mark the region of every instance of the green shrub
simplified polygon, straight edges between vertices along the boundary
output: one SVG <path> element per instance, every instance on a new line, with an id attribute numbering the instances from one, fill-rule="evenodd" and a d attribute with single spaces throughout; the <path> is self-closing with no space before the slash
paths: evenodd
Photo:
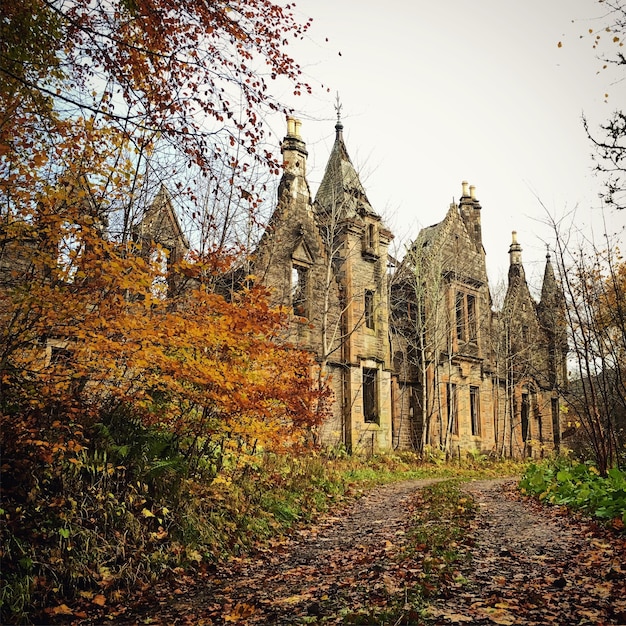
<path id="1" fill-rule="evenodd" d="M 565 460 L 554 461 L 530 464 L 518 486 L 524 493 L 536 496 L 543 501 L 581 511 L 600 519 L 611 520 L 619 519 L 626 525 L 626 473 L 615 468 L 608 471 L 607 476 L 601 476 L 595 466 L 589 463 L 575 463 Z"/>

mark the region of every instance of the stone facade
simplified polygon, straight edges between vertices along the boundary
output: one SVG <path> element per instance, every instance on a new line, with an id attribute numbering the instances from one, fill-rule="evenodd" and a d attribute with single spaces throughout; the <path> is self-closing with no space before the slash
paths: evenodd
<path id="1" fill-rule="evenodd" d="M 282 146 L 284 173 L 279 187 L 277 208 L 254 256 L 254 273 L 256 278 L 271 288 L 275 305 L 291 306 L 293 311 L 287 338 L 298 346 L 314 352 L 320 365 L 320 374 L 334 390 L 332 417 L 321 430 L 320 439 L 328 445 L 344 444 L 350 450 L 371 452 L 391 448 L 392 440 L 391 366 L 390 361 L 387 268 L 388 250 L 391 234 L 373 210 L 347 153 L 342 134 L 342 127 L 338 123 L 336 140 L 316 197 L 312 199 L 306 177 L 306 147 L 299 134 L 299 122 L 289 119 L 288 132 Z"/>
<path id="2" fill-rule="evenodd" d="M 493 312 L 482 241 L 481 208 L 473 188 L 464 183 L 459 205 L 453 203 L 442 221 L 421 231 L 401 263 L 393 263 L 387 251 L 393 236 L 372 207 L 346 149 L 341 121 L 336 124 L 336 137 L 321 184 L 313 200 L 306 176 L 307 148 L 300 134 L 300 122 L 290 118 L 282 149 L 285 170 L 279 187 L 276 210 L 253 258 L 255 278 L 270 288 L 275 303 L 292 309 L 287 339 L 317 355 L 319 373 L 335 391 L 331 417 L 319 433 L 321 442 L 331 446 L 341 444 L 351 451 L 370 453 L 390 448 L 419 449 L 432 445 L 454 455 L 470 450 L 509 456 L 536 455 L 559 444 L 559 390 L 565 383 L 566 345 L 562 294 L 548 256 L 540 304 L 534 302 L 526 284 L 519 245 L 514 233 L 510 251 L 509 284 L 502 311 Z"/>

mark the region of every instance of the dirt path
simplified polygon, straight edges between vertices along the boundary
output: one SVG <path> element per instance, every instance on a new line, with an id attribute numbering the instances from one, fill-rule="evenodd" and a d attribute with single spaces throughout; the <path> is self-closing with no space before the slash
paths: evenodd
<path id="1" fill-rule="evenodd" d="M 405 561 L 396 559 L 407 543 L 406 531 L 415 492 L 433 480 L 403 482 L 380 487 L 314 526 L 249 557 L 231 560 L 226 566 L 193 581 L 182 576 L 169 587 L 155 587 L 144 609 L 111 624 L 191 624 L 198 626 L 223 624 L 390 623 L 394 621 L 368 621 L 364 607 L 384 607 L 390 597 L 401 595 L 412 577 L 420 574 Z M 427 617 L 399 623 L 456 624 L 626 624 L 626 584 L 622 569 L 623 541 L 619 544 L 621 552 L 592 525 L 572 521 L 515 498 L 511 479 L 469 483 L 466 488 L 479 504 L 474 530 L 467 539 L 472 545 L 472 563 L 464 573 L 465 579 L 446 590 L 429 608 Z"/>
<path id="2" fill-rule="evenodd" d="M 469 483 L 465 488 L 479 505 L 471 567 L 466 569 L 467 582 L 447 598 L 437 602 L 430 610 L 436 624 L 470 623 L 475 624 L 626 624 L 626 580 L 624 568 L 624 541 L 592 523 L 582 520 L 574 520 L 559 509 L 547 509 L 531 502 L 520 500 L 511 480 L 490 480 Z"/>

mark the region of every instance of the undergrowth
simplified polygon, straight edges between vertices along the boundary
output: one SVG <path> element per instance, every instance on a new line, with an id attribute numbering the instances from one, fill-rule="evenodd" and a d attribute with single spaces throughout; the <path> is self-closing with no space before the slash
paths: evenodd
<path id="1" fill-rule="evenodd" d="M 171 436 L 143 431 L 127 423 L 114 434 L 103 426 L 92 434 L 91 447 L 40 467 L 27 483 L 3 481 L 4 497 L 0 513 L 2 576 L 0 595 L 1 623 L 11 624 L 51 622 L 66 617 L 84 618 L 95 608 L 123 602 L 125 597 L 182 568 L 191 571 L 203 564 L 214 563 L 308 522 L 343 499 L 357 497 L 371 486 L 397 480 L 436 476 L 470 478 L 519 473 L 519 466 L 511 463 L 498 464 L 484 457 L 470 457 L 461 463 L 447 464 L 441 459 L 424 460 L 411 453 L 378 455 L 368 459 L 313 451 L 280 455 L 257 453 L 246 458 L 244 464 L 212 453 L 194 461 L 193 469 Z M 118 435 L 125 427 L 126 440 Z"/>

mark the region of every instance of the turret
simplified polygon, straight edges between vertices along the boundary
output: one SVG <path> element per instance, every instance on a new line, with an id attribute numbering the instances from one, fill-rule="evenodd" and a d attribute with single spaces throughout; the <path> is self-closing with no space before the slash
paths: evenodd
<path id="1" fill-rule="evenodd" d="M 301 138 L 300 133 L 301 121 L 292 117 L 287 117 L 287 134 L 281 145 L 281 150 L 283 157 L 283 166 L 285 170 L 295 175 L 306 177 L 306 162 L 308 155 L 305 142 Z"/>
<path id="2" fill-rule="evenodd" d="M 568 349 L 567 342 L 567 330 L 564 293 L 554 273 L 549 251 L 546 255 L 546 262 L 540 302 L 538 306 L 538 312 L 540 323 L 548 339 L 550 374 L 553 385 L 557 384 L 564 385 L 567 379 L 566 366 L 566 357 Z"/>
<path id="3" fill-rule="evenodd" d="M 519 277 L 525 281 L 525 274 L 522 262 L 522 249 L 517 240 L 517 232 L 512 230 L 512 241 L 509 250 L 510 264 L 508 273 L 509 283 L 510 284 Z"/>

